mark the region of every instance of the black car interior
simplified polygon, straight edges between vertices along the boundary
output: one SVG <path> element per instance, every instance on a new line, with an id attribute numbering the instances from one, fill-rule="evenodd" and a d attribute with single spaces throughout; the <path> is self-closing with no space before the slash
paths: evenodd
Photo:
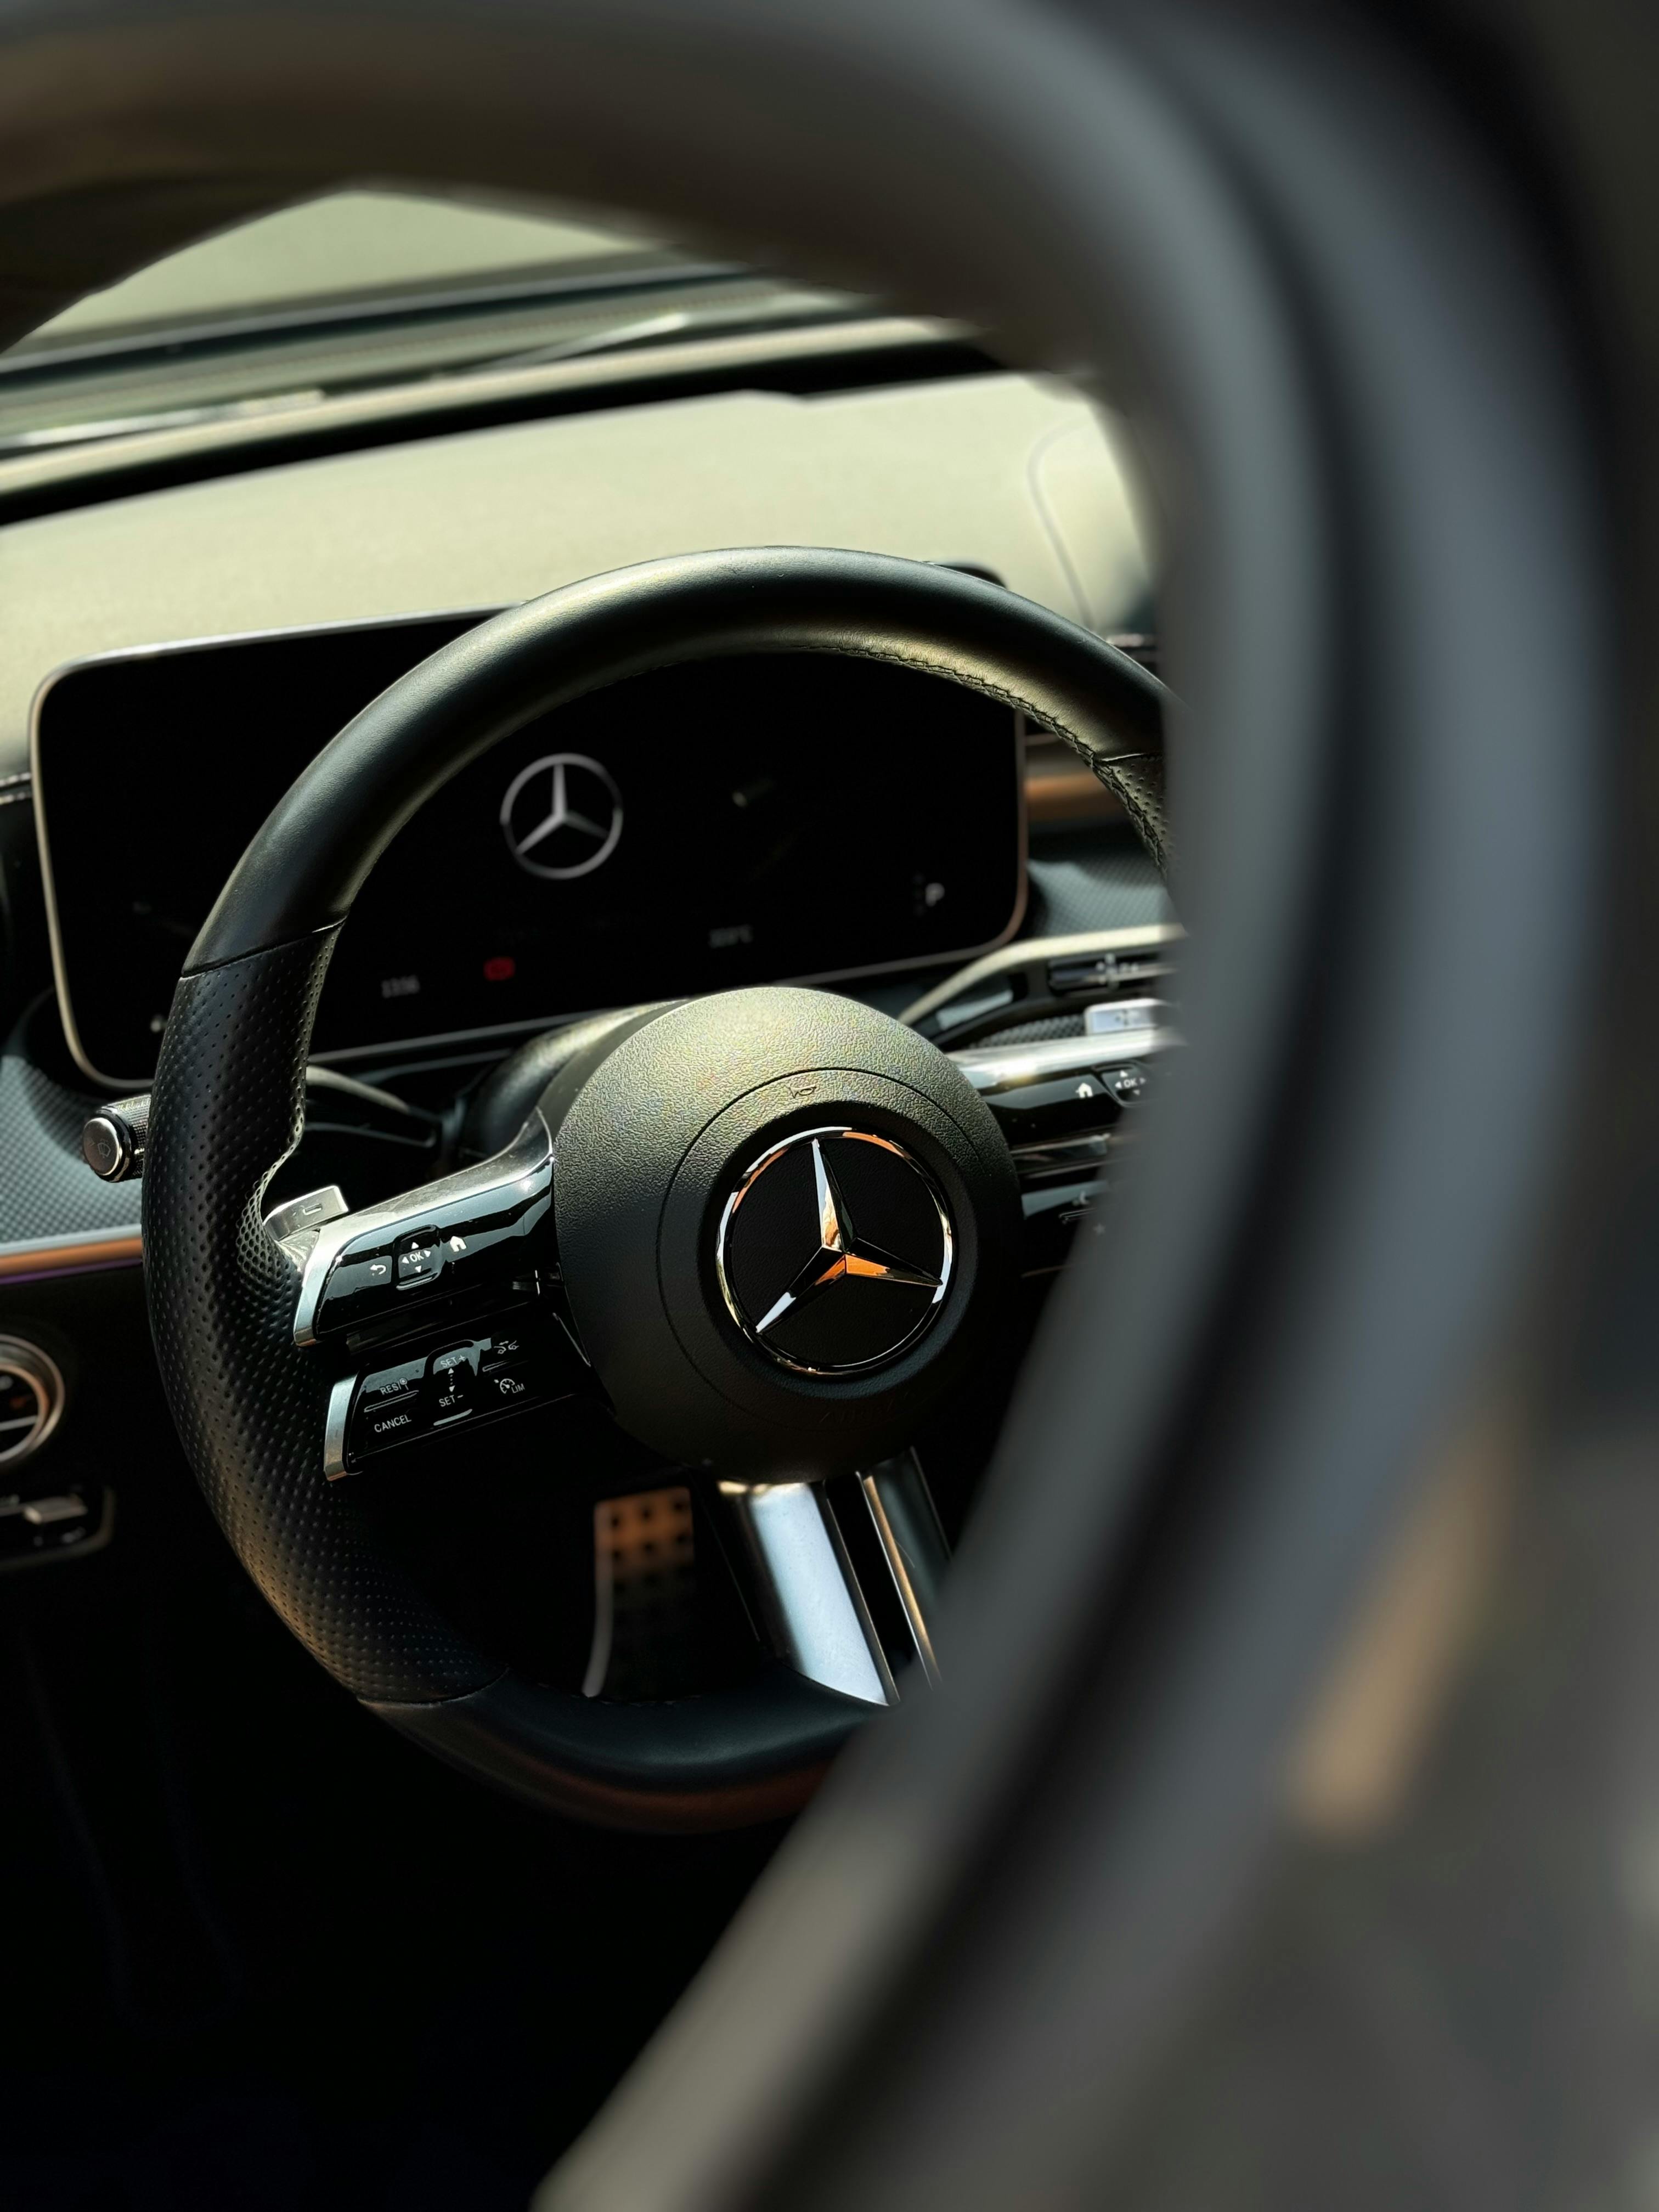
<path id="1" fill-rule="evenodd" d="M 1640 2211 L 1651 2203 L 1659 1734 L 1652 1729 L 1659 788 L 1652 774 L 1656 301 L 1652 24 L 1627 0 L 1237 9 L 1179 0 L 4 0 L 0 44 L 0 2212 L 535 2207 L 535 2212 L 1141 2212 Z"/>
<path id="2" fill-rule="evenodd" d="M 1149 633 L 1114 647 L 1010 591 L 990 565 L 775 548 L 646 562 L 507 611 L 328 624 L 89 654 L 49 674 L 33 699 L 29 773 L 12 830 L 12 1212 L 4 1291 L 19 1447 L 1 1538 L 15 1593 L 13 1694 L 37 1763 L 17 1871 L 52 1860 L 57 1893 L 29 1972 L 82 2027 L 75 2057 L 124 2094 L 81 2138 L 80 2176 L 270 2168 L 273 2205 L 325 2163 L 343 2195 L 392 2142 L 473 2202 L 518 2203 L 669 2005 L 836 1752 L 871 1712 L 938 1680 L 932 1623 L 1024 1342 L 1132 1139 L 1154 1059 L 1176 1041 L 1162 792 L 1163 697 Z M 560 1953 L 574 1986 L 604 1979 L 610 2022 L 574 2071 L 531 2033 L 484 2112 L 470 2075 L 434 2102 L 420 2056 L 505 1974 Z M 578 1931 L 506 1870 L 484 1885 L 504 1915 L 494 1937 L 465 1905 L 445 1966 L 390 1970 L 411 1897 L 453 1869 L 535 1863 L 544 1819 L 552 1811 L 586 1899 Z M 811 1217 L 811 1172 L 831 1177 L 844 1247 L 872 1308 L 807 1300 L 772 1344 L 758 1334 L 773 1245 Z M 387 1960 L 355 1998 L 386 2066 L 338 2106 L 302 2019 L 341 1954 Z M 260 1780 L 172 1711 L 199 1650 L 242 1731 L 278 1753 Z M 289 1864 L 295 1836 L 323 1826 L 364 1867 L 393 1850 L 398 1881 L 327 1897 Z M 788 1561 L 805 1540 L 856 1601 L 853 1638 L 814 1640 Z M 758 1185 L 712 1277 L 698 1242 L 734 1170 L 793 1147 L 769 1194 Z M 690 1243 L 659 1267 L 650 1230 L 671 1188 Z M 165 775 L 125 774 L 134 732 L 167 733 Z M 268 1889 L 292 1900 L 281 1937 L 245 1923 Z M 283 1714 L 304 1647 L 349 1695 L 310 1682 Z M 628 1179 L 648 1233 L 630 1256 L 617 1233 Z M 395 1727 L 362 1765 L 351 1747 L 364 1708 Z M 222 2079 L 209 2055 L 231 2023 L 246 2057 Z M 385 1759 L 407 1776 L 400 1813 L 382 1800 Z M 297 1749 L 320 1705 L 330 1748 Z"/>

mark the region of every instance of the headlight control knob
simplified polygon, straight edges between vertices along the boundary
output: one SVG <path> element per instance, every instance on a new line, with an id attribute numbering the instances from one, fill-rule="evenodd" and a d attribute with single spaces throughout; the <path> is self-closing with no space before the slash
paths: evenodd
<path id="1" fill-rule="evenodd" d="M 147 1144 L 149 1098 L 148 1093 L 118 1100 L 95 1112 L 84 1125 L 82 1139 L 83 1157 L 94 1173 L 106 1182 L 120 1182 L 141 1177 Z"/>
<path id="2" fill-rule="evenodd" d="M 36 1346 L 19 1339 L 0 1335 L 0 1470 L 7 1470 L 38 1449 L 47 1439 L 61 1418 L 65 1394 L 63 1376 L 55 1362 Z"/>

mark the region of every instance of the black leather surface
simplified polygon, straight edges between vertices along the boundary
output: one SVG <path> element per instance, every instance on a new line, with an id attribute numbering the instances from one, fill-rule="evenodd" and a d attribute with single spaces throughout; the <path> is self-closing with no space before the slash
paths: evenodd
<path id="1" fill-rule="evenodd" d="M 462 1134 L 461 1149 L 464 1158 L 484 1159 L 509 1145 L 554 1079 L 631 1018 L 629 1009 L 588 1017 L 529 1040 L 492 1070 L 471 1102 Z"/>
<path id="2" fill-rule="evenodd" d="M 537 1687 L 514 1675 L 443 1705 L 376 1705 L 374 1710 L 424 1748 L 520 1797 L 570 1814 L 623 1827 L 687 1832 L 777 1818 L 797 1808 L 815 1785 L 823 1767 L 868 1714 L 870 1709 L 809 1681 L 782 1665 L 772 1665 L 754 1681 L 719 1693 L 663 1703 L 613 1704 Z"/>
<path id="3" fill-rule="evenodd" d="M 678 556 L 591 579 L 509 611 L 456 640 L 386 690 L 307 768 L 257 834 L 198 937 L 187 973 L 294 939 L 343 918 L 375 860 L 412 814 L 465 763 L 537 714 L 635 673 L 688 660 L 753 652 L 822 652 L 878 660 L 941 676 L 1025 711 L 1060 736 L 1119 796 L 1160 868 L 1169 857 L 1162 775 L 1164 685 L 1127 655 L 1033 602 L 956 571 L 889 556 L 795 548 L 763 548 Z"/>

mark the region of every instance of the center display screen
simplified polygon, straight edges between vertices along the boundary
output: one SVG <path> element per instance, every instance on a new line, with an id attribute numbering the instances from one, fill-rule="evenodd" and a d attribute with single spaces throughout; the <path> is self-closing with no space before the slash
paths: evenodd
<path id="1" fill-rule="evenodd" d="M 933 677 L 838 657 L 783 654 L 688 664 L 615 685 L 528 723 L 455 777 L 399 834 L 369 878 L 338 941 L 319 1012 L 316 1053 L 556 1020 L 587 1010 L 761 981 L 832 978 L 972 955 L 1010 934 L 1024 909 L 1022 755 L 1012 712 Z M 477 616 L 323 630 L 112 657 L 70 668 L 51 681 L 37 705 L 35 763 L 65 1022 L 78 1059 L 101 1081 L 137 1087 L 149 1079 L 175 982 L 195 935 L 242 850 L 287 787 L 328 740 L 387 684 L 479 619 Z"/>

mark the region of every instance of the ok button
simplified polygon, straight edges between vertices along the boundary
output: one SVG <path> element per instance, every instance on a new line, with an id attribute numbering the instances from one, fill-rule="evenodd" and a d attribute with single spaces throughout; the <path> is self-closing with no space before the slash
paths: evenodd
<path id="1" fill-rule="evenodd" d="M 401 1238 L 394 1250 L 396 1281 L 399 1288 L 413 1286 L 436 1279 L 443 1263 L 442 1248 L 434 1231 L 422 1231 Z"/>

